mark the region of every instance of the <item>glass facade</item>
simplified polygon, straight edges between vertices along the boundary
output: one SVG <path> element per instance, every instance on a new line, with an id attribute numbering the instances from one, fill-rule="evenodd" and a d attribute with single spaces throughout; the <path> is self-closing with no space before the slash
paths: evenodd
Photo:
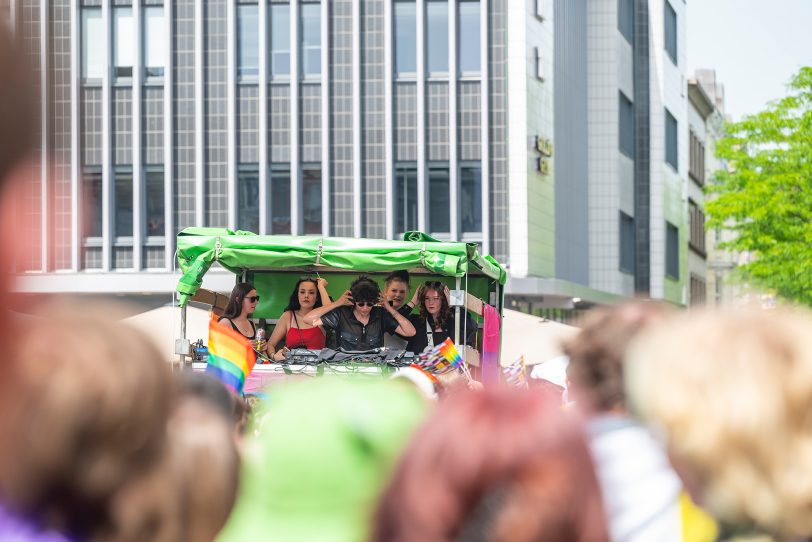
<path id="1" fill-rule="evenodd" d="M 132 71 L 134 63 L 135 49 L 137 43 L 134 31 L 134 26 L 132 8 L 128 7 L 117 7 L 113 10 L 114 20 L 113 38 L 114 40 L 114 78 L 128 78 L 132 77 Z"/>
<path id="2" fill-rule="evenodd" d="M 433 233 L 450 233 L 450 216 L 449 211 L 451 203 L 450 198 L 450 185 L 449 170 L 447 166 L 443 166 L 431 165 L 429 169 L 428 177 L 429 193 L 428 213 L 429 219 L 429 230 Z"/>
<path id="3" fill-rule="evenodd" d="M 481 50 L 480 46 L 481 42 L 480 21 L 480 2 L 477 0 L 465 0 L 460 2 L 458 7 L 459 11 L 458 24 L 459 40 L 459 70 L 461 74 L 478 74 L 481 70 Z"/>
<path id="4" fill-rule="evenodd" d="M 114 237 L 131 237 L 133 234 L 133 180 L 131 171 L 122 170 L 115 173 L 114 192 Z"/>
<path id="5" fill-rule="evenodd" d="M 165 195 L 164 184 L 165 178 L 163 169 L 150 168 L 145 174 L 146 204 L 145 208 L 146 214 L 145 227 L 146 225 L 146 235 L 149 237 L 165 236 Z"/>
<path id="6" fill-rule="evenodd" d="M 85 81 L 92 80 L 99 80 L 103 77 L 104 67 L 104 49 L 97 45 L 104 42 L 104 32 L 100 8 L 82 8 L 82 77 Z"/>
<path id="7" fill-rule="evenodd" d="M 417 71 L 416 64 L 417 59 L 416 54 L 417 37 L 416 32 L 416 2 L 407 0 L 399 0 L 394 3 L 395 72 L 400 75 L 407 74 L 413 74 Z"/>
<path id="8" fill-rule="evenodd" d="M 303 230 L 304 234 L 322 234 L 322 178 L 320 165 L 304 165 L 302 172 L 302 204 Z"/>
<path id="9" fill-rule="evenodd" d="M 300 35 L 301 45 L 300 49 L 301 59 L 301 72 L 304 77 L 316 77 L 321 75 L 321 5 L 314 3 L 306 3 L 301 5 L 301 20 Z"/>
<path id="10" fill-rule="evenodd" d="M 290 76 L 290 4 L 271 4 L 269 9 L 270 17 L 270 73 L 271 77 Z"/>
<path id="11" fill-rule="evenodd" d="M 237 4 L 237 75 L 241 78 L 256 78 L 259 74 L 259 35 L 258 6 L 251 4 Z"/>
<path id="12" fill-rule="evenodd" d="M 291 186 L 290 169 L 286 166 L 273 166 L 270 173 L 271 193 L 271 212 L 270 229 L 272 234 L 291 234 Z"/>
<path id="13" fill-rule="evenodd" d="M 417 167 L 413 164 L 408 165 L 397 165 L 395 169 L 395 188 L 396 192 L 395 199 L 395 235 L 400 234 L 407 231 L 416 230 L 418 226 L 417 217 L 418 210 L 417 197 Z"/>
<path id="14" fill-rule="evenodd" d="M 259 176 L 256 168 L 244 167 L 238 172 L 237 185 L 237 208 L 238 214 L 237 227 L 239 230 L 250 231 L 255 233 L 259 233 Z"/>
<path id="15" fill-rule="evenodd" d="M 145 6 L 143 10 L 144 37 L 143 42 L 143 59 L 146 78 L 155 77 L 162 77 L 164 74 L 166 50 L 166 33 L 164 27 L 164 11 L 162 6 Z"/>
<path id="16" fill-rule="evenodd" d="M 482 233 L 482 191 L 481 168 L 479 165 L 463 165 L 460 169 L 460 199 L 459 212 L 461 223 L 461 231 L 464 233 Z"/>
<path id="17" fill-rule="evenodd" d="M 426 39 L 427 63 L 429 74 L 446 74 L 448 71 L 448 63 L 449 59 L 448 50 L 448 2 L 444 0 L 429 0 L 426 5 Z"/>

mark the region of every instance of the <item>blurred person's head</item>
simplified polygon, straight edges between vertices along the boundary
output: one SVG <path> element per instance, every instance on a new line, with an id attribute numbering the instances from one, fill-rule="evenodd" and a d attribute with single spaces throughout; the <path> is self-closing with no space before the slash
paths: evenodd
<path id="1" fill-rule="evenodd" d="M 350 290 L 355 308 L 353 309 L 362 315 L 368 315 L 372 311 L 372 307 L 377 304 L 380 293 L 380 288 L 376 282 L 366 275 L 362 275 L 350 284 Z"/>
<path id="2" fill-rule="evenodd" d="M 126 529 L 119 523 L 122 511 L 143 521 L 140 533 L 158 541 L 161 518 L 159 510 L 133 509 L 129 501 L 142 502 L 138 496 L 166 456 L 166 422 L 174 397 L 174 388 L 170 373 L 160 354 L 146 337 L 111 318 L 113 310 L 109 305 L 74 308 L 53 304 L 43 308 L 49 333 L 44 338 L 41 325 L 32 324 L 20 329 L 13 342 L 6 344 L 6 357 L 16 365 L 15 386 L 5 392 L 2 446 L 0 450 L 0 491 L 5 502 L 16 510 L 34 518 L 42 524 L 83 539 L 124 540 L 115 536 Z"/>
<path id="3" fill-rule="evenodd" d="M 168 430 L 171 455 L 170 475 L 173 490 L 177 496 L 177 517 L 179 540 L 190 542 L 212 542 L 225 524 L 235 503 L 239 477 L 239 456 L 234 439 L 233 412 L 228 418 L 216 404 L 190 397 L 181 400 L 170 418 Z"/>
<path id="4" fill-rule="evenodd" d="M 793 539 L 812 536 L 812 425 L 809 418 L 812 399 L 812 317 L 806 312 L 739 310 L 735 313 L 690 312 L 647 331 L 628 351 L 627 380 L 630 408 L 663 435 L 676 469 L 699 502 L 724 522 L 742 526 L 754 525 Z"/>
<path id="5" fill-rule="evenodd" d="M 412 387 L 390 381 L 325 379 L 300 382 L 273 389 L 269 415 L 257 440 L 249 444 L 244 457 L 238 500 L 230 519 L 217 541 L 224 542 L 252 540 L 261 532 L 261 538 L 269 540 L 305 540 L 309 542 L 353 542 L 368 539 L 375 502 L 389 477 L 399 454 L 426 411 L 426 403 Z"/>
<path id="6" fill-rule="evenodd" d="M 608 542 L 600 494 L 584 436 L 576 417 L 563 417 L 559 404 L 531 391 L 486 389 L 475 392 L 462 392 L 451 395 L 440 404 L 431 417 L 414 436 L 379 504 L 372 540 L 376 542 L 460 541 L 519 542 Z"/>
<path id="7" fill-rule="evenodd" d="M 248 283 L 239 283 L 234 286 L 223 314 L 223 318 L 232 319 L 242 316 L 247 316 L 253 313 L 259 300 L 257 293 L 252 284 Z"/>
<path id="8" fill-rule="evenodd" d="M 593 414 L 604 412 L 624 413 L 626 409 L 623 377 L 624 373 L 624 357 L 629 344 L 643 329 L 666 318 L 672 311 L 667 305 L 654 302 L 634 302 L 621 305 L 597 308 L 587 314 L 580 332 L 564 345 L 564 351 L 570 360 L 567 367 L 568 389 L 568 398 L 576 402 L 583 411 Z"/>
<path id="9" fill-rule="evenodd" d="M 386 277 L 385 282 L 384 294 L 387 301 L 397 310 L 404 305 L 409 291 L 409 273 L 405 270 L 399 270 L 391 273 Z"/>
<path id="10" fill-rule="evenodd" d="M 239 441 L 246 428 L 248 408 L 243 398 L 236 395 L 223 385 L 221 381 L 210 374 L 189 371 L 181 373 L 179 380 L 179 393 L 178 402 L 183 403 L 191 403 L 195 408 L 202 407 L 209 407 L 219 414 L 229 425 L 235 437 L 235 442 Z"/>
<path id="11" fill-rule="evenodd" d="M 312 277 L 302 277 L 297 282 L 290 297 L 289 302 L 285 310 L 288 311 L 298 311 L 303 309 L 307 311 L 316 308 L 321 307 L 323 302 L 318 287 L 316 279 Z"/>

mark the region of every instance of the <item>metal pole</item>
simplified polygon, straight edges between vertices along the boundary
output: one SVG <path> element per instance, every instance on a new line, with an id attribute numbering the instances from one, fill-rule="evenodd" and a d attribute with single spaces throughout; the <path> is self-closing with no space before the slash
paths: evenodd
<path id="1" fill-rule="evenodd" d="M 460 315 L 461 313 L 459 304 L 454 308 L 455 312 L 455 333 L 454 342 L 459 348 L 460 346 L 459 338 L 460 334 Z M 461 283 L 461 278 L 457 276 L 456 281 L 456 285 L 455 289 L 460 291 Z"/>

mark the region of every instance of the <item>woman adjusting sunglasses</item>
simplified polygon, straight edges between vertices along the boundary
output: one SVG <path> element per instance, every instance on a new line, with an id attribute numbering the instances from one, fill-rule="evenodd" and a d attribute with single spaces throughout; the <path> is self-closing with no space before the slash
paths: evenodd
<path id="1" fill-rule="evenodd" d="M 326 329 L 331 329 L 335 331 L 338 348 L 345 351 L 365 351 L 384 346 L 384 333 L 401 335 L 408 338 L 414 335 L 415 329 L 407 318 L 397 312 L 390 304 L 385 302 L 377 283 L 363 274 L 351 284 L 350 290 L 346 291 L 334 302 L 311 311 L 303 320 L 311 325 L 321 325 Z"/>

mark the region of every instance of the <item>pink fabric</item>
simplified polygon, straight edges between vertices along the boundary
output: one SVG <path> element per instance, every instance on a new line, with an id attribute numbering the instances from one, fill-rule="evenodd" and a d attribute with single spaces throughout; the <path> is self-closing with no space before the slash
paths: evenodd
<path id="1" fill-rule="evenodd" d="M 496 308 L 486 304 L 483 305 L 484 324 L 482 348 L 481 371 L 482 383 L 486 386 L 493 386 L 498 384 L 499 380 L 499 365 L 500 337 L 501 317 Z"/>

